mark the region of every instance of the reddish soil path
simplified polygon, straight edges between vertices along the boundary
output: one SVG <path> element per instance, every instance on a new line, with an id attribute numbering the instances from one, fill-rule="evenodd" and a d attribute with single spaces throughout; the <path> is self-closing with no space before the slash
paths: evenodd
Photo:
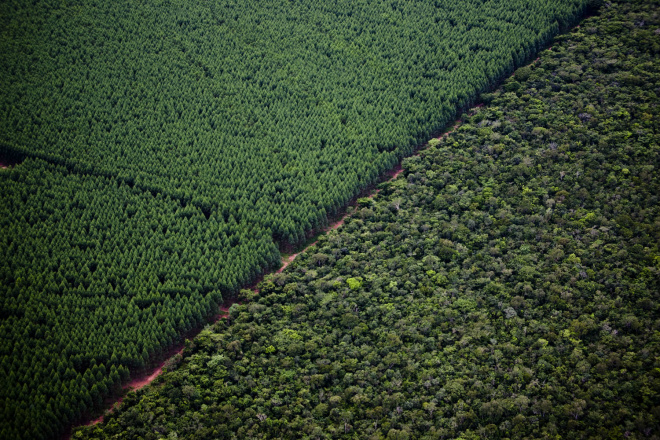
<path id="1" fill-rule="evenodd" d="M 81 426 L 91 426 L 102 422 L 104 418 L 104 415 L 102 415 L 96 419 L 90 421 Z M 116 403 L 116 405 L 117 405 L 122 402 L 123 398 L 119 398 Z M 107 411 L 107 413 L 111 412 L 114 407 Z"/>
<path id="2" fill-rule="evenodd" d="M 163 371 L 166 367 L 172 363 L 176 356 L 181 356 L 185 347 L 185 343 L 179 343 L 170 349 L 163 357 L 164 359 L 153 367 L 147 369 L 147 371 L 141 374 L 135 374 L 133 378 L 127 383 L 122 386 L 122 390 L 126 393 L 132 391 L 138 391 L 153 382 Z M 111 398 L 107 403 L 110 407 L 99 417 L 82 424 L 84 426 L 91 426 L 103 422 L 105 415 L 109 414 L 122 403 L 124 395 L 117 398 Z M 241 304 L 237 299 L 233 298 L 224 301 L 219 308 L 219 313 L 213 317 L 212 322 L 216 322 L 220 320 L 228 317 L 229 308 L 234 304 Z M 195 329 L 183 339 L 192 339 L 198 334 L 201 329 Z M 66 438 L 71 438 L 70 433 Z"/>
<path id="3" fill-rule="evenodd" d="M 288 256 L 282 260 L 282 266 L 275 272 L 278 273 L 282 273 L 284 270 L 295 259 L 299 253 L 295 253 Z M 316 244 L 316 240 L 312 245 L 309 246 Z"/>
<path id="4" fill-rule="evenodd" d="M 128 390 L 137 391 L 149 384 L 154 380 L 162 373 L 163 369 L 171 360 L 172 355 L 158 365 L 148 376 L 139 376 L 135 378 L 128 383 L 123 388 Z M 179 349 L 174 356 L 182 354 L 183 348 Z"/>
<path id="5" fill-rule="evenodd" d="M 177 344 L 164 355 L 164 359 L 154 367 L 150 368 L 143 374 L 137 374 L 127 383 L 122 386 L 122 390 L 126 393 L 132 391 L 137 391 L 143 388 L 153 382 L 173 360 L 177 356 L 181 356 L 184 349 L 184 344 Z M 107 403 L 113 405 L 105 411 L 103 415 L 84 424 L 84 426 L 89 426 L 103 422 L 105 415 L 113 412 L 122 402 L 124 395 L 112 399 Z"/>
<path id="6" fill-rule="evenodd" d="M 293 253 L 282 259 L 282 266 L 274 273 L 282 273 L 295 259 L 298 255 L 306 251 L 317 243 L 317 240 L 316 240 L 309 244 L 301 250 L 297 252 Z M 332 222 L 326 227 L 321 230 L 317 235 L 320 235 L 329 231 L 337 229 L 345 223 L 345 219 L 353 213 L 349 211 L 343 214 L 341 218 Z M 374 193 L 367 196 L 367 197 L 371 198 L 379 191 L 374 189 Z M 254 291 L 258 293 L 258 289 Z"/>
<path id="7" fill-rule="evenodd" d="M 242 304 L 240 301 L 235 298 L 231 298 L 224 301 L 223 304 L 218 308 L 221 312 L 220 314 L 216 315 L 216 316 L 213 321 L 216 322 L 220 319 L 226 318 L 228 313 L 231 306 L 235 304 Z"/>

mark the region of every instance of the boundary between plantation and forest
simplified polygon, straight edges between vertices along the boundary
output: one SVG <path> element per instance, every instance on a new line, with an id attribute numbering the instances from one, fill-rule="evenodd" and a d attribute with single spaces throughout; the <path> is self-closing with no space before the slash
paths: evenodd
<path id="1" fill-rule="evenodd" d="M 381 175 L 374 183 L 370 184 L 351 198 L 347 204 L 331 217 L 326 226 L 306 231 L 306 241 L 296 246 L 288 243 L 276 242 L 282 255 L 281 265 L 278 269 L 264 272 L 258 279 L 242 288 L 259 293 L 258 286 L 267 275 L 281 273 L 294 261 L 296 257 L 316 244 L 318 237 L 342 226 L 346 218 L 355 213 L 359 198 L 374 198 L 380 191 L 379 186 L 397 179 L 403 172 L 403 161 L 407 158 L 417 156 L 428 147 L 431 140 L 446 138 L 461 126 L 464 116 L 471 116 L 479 108 L 484 106 L 479 97 L 475 96 L 464 106 L 456 109 L 456 115 L 462 115 L 434 133 L 429 141 L 415 147 L 410 155 L 401 158 L 395 166 Z M 71 426 L 61 438 L 70 439 L 74 428 L 81 426 L 90 426 L 99 423 L 118 406 L 129 392 L 137 392 L 151 383 L 170 367 L 175 366 L 182 360 L 185 349 L 204 328 L 228 317 L 230 307 L 235 303 L 241 304 L 237 297 L 223 298 L 223 303 L 218 306 L 218 311 L 211 316 L 204 325 L 196 327 L 179 336 L 179 342 L 174 344 L 162 354 L 149 361 L 149 365 L 140 372 L 131 371 L 131 380 L 122 386 L 121 395 L 110 395 L 104 399 L 103 412 L 100 416 L 98 411 L 82 422 Z M 126 185 L 150 192 L 155 196 L 161 191 L 150 188 L 146 188 L 117 176 L 81 168 L 78 164 L 64 163 L 44 157 L 30 156 L 10 151 L 7 156 L 15 160 L 0 162 L 2 169 L 17 165 L 28 157 L 35 157 L 52 164 L 64 166 L 69 173 L 91 175 L 123 181 Z M 515 67 L 514 72 L 491 83 L 489 89 L 481 93 L 492 92 L 498 88 L 508 79 L 514 76 L 516 69 L 538 63 L 542 52 L 552 50 L 552 39 L 545 47 L 534 53 L 520 65 Z M 573 25 L 565 27 L 555 37 L 565 34 L 579 27 L 582 22 L 598 13 L 596 9 L 587 7 L 584 13 Z M 185 206 L 186 202 L 180 198 L 169 195 L 167 196 Z"/>
<path id="2" fill-rule="evenodd" d="M 201 332 L 203 328 L 229 316 L 229 309 L 234 304 L 242 304 L 236 297 L 223 299 L 223 303 L 218 308 L 218 313 L 214 314 L 205 325 L 194 328 L 179 337 L 183 340 L 175 344 L 155 359 L 150 361 L 150 367 L 145 367 L 141 373 L 133 375 L 129 382 L 122 386 L 122 394 L 118 396 L 109 396 L 104 399 L 104 407 L 103 414 L 71 427 L 94 425 L 103 422 L 105 416 L 113 411 L 123 400 L 128 392 L 137 392 L 157 379 L 167 368 L 178 364 L 181 360 L 186 346 Z M 338 228 L 343 225 L 346 218 L 354 214 L 358 199 L 366 198 L 373 199 L 380 191 L 379 185 L 396 180 L 403 173 L 402 158 L 397 165 L 383 174 L 377 182 L 370 185 L 352 198 L 346 206 L 324 227 L 317 230 L 312 230 L 307 233 L 307 240 L 301 245 L 295 248 L 290 245 L 280 245 L 280 250 L 288 250 L 289 253 L 282 254 L 281 265 L 277 270 L 264 273 L 255 281 L 244 288 L 259 294 L 258 286 L 267 275 L 281 273 L 294 261 L 297 256 L 306 251 L 317 243 L 317 238 L 322 235 Z M 445 130 L 431 139 L 441 139 L 448 136 L 459 127 L 462 122 L 460 118 L 456 120 L 446 126 Z M 428 146 L 428 142 L 415 149 L 409 157 L 416 156 Z M 73 432 L 68 432 L 63 438 L 70 439 Z M 484 106 L 480 103 L 471 108 L 475 109 Z"/>

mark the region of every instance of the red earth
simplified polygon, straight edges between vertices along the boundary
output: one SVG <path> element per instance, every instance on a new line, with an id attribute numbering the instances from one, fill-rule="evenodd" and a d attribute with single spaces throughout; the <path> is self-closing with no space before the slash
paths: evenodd
<path id="1" fill-rule="evenodd" d="M 226 318 L 228 313 L 231 306 L 235 304 L 242 304 L 241 302 L 234 298 L 230 298 L 232 299 L 225 300 L 221 306 L 220 305 L 219 309 L 222 313 L 219 314 L 215 316 L 214 322 L 216 322 L 220 319 Z"/>
<path id="2" fill-rule="evenodd" d="M 164 367 L 170 361 L 170 357 L 157 366 L 148 376 L 137 377 L 129 382 L 124 388 L 133 391 L 137 391 L 149 384 L 159 376 L 162 372 Z M 182 347 L 175 355 L 181 355 L 183 351 Z"/>
<path id="3" fill-rule="evenodd" d="M 315 241 L 310 244 L 298 252 L 290 254 L 282 260 L 282 266 L 274 273 L 282 273 L 286 267 L 288 267 L 295 259 L 299 254 L 306 251 L 317 243 L 317 241 Z M 350 214 L 349 212 L 346 212 L 341 218 L 329 224 L 326 228 L 322 229 L 320 233 L 324 233 L 333 230 L 337 229 L 344 224 L 345 220 Z M 372 194 L 368 197 L 372 197 L 376 194 Z M 259 292 L 255 288 L 255 292 Z M 378 190 L 373 191 L 377 192 Z"/>
<path id="4" fill-rule="evenodd" d="M 299 253 L 294 253 L 282 260 L 282 265 L 276 272 L 276 273 L 280 273 L 296 258 Z M 315 241 L 312 245 L 316 243 Z"/>
<path id="5" fill-rule="evenodd" d="M 161 374 L 163 370 L 172 360 L 176 356 L 182 354 L 184 348 L 183 344 L 176 344 L 178 345 L 169 350 L 164 360 L 146 372 L 142 374 L 137 375 L 127 383 L 122 386 L 122 389 L 127 392 L 132 391 L 138 391 L 152 382 Z M 99 417 L 84 424 L 86 426 L 91 426 L 103 422 L 104 416 L 112 412 L 123 400 L 123 396 L 122 396 L 115 400 L 111 408 L 107 410 L 104 414 Z"/>

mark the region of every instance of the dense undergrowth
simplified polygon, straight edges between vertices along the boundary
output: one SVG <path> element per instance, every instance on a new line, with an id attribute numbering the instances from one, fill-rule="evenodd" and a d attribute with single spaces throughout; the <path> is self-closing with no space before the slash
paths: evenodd
<path id="1" fill-rule="evenodd" d="M 183 362 L 144 391 L 132 395 L 101 425 L 76 431 L 75 439 L 110 438 L 312 438 L 406 438 L 660 438 L 660 411 L 660 277 L 660 150 L 660 61 L 660 24 L 657 1 L 609 2 L 600 13 L 560 39 L 532 65 L 521 69 L 496 92 L 484 96 L 487 105 L 474 111 L 455 132 L 404 163 L 405 176 L 385 185 L 375 200 L 361 200 L 362 208 L 339 230 L 320 238 L 317 245 L 297 258 L 284 273 L 268 277 L 250 304 L 232 306 L 231 318 L 203 331 L 186 351 Z"/>
<path id="2" fill-rule="evenodd" d="M 586 11 L 588 1 L 356 1 L 320 2 L 163 0 L 159 1 L 36 0 L 30 2 L 11 0 L 0 3 L 0 163 L 22 163 L 0 173 L 0 438 L 55 438 L 69 426 L 98 412 L 105 396 L 119 392 L 129 373 L 135 373 L 215 312 L 214 306 L 280 263 L 277 244 L 296 244 L 321 227 L 352 197 L 455 116 L 456 109 L 469 104 L 483 91 L 506 76 Z"/>

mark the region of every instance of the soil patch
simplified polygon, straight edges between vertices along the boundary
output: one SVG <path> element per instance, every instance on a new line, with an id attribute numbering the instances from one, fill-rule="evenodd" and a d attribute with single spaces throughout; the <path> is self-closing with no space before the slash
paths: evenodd
<path id="1" fill-rule="evenodd" d="M 287 266 L 298 256 L 300 252 L 292 254 L 291 254 L 282 260 L 282 266 L 275 272 L 278 273 L 282 273 Z"/>
<path id="2" fill-rule="evenodd" d="M 158 365 L 148 376 L 137 377 L 124 386 L 123 388 L 132 391 L 137 391 L 154 381 L 162 372 L 164 367 L 170 362 L 172 355 Z M 175 355 L 181 355 L 183 351 L 183 347 L 177 351 Z"/>
<path id="3" fill-rule="evenodd" d="M 228 313 L 231 306 L 235 304 L 242 304 L 239 300 L 235 298 L 233 298 L 226 300 L 218 309 L 222 312 L 219 314 L 215 316 L 214 322 L 216 322 L 220 319 L 226 318 Z"/>

